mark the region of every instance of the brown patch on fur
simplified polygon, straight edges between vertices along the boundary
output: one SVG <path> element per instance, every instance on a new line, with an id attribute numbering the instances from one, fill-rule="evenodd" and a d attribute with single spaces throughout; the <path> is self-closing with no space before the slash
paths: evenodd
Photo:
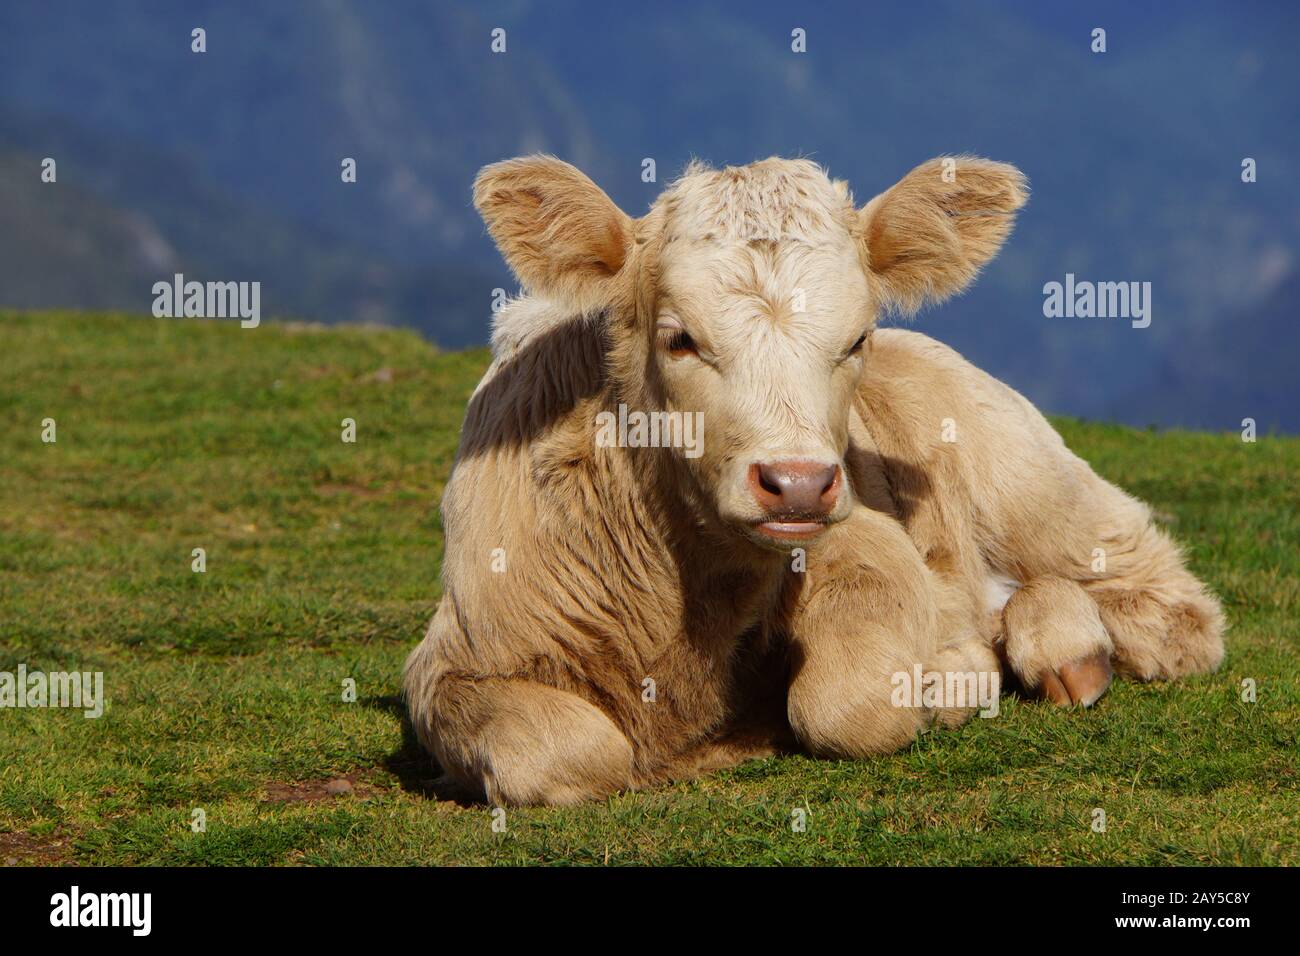
<path id="1" fill-rule="evenodd" d="M 495 363 L 471 398 L 462 430 L 462 441 L 457 460 L 479 457 L 493 452 L 525 447 L 547 435 L 558 426 L 589 427 L 594 420 L 596 408 L 587 416 L 572 415 L 581 403 L 601 395 L 605 385 L 605 331 L 599 323 L 579 319 L 546 331 Z"/>

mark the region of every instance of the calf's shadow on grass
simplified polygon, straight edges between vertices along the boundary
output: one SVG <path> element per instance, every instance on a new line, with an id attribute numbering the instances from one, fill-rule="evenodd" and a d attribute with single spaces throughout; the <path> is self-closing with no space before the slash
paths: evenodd
<path id="1" fill-rule="evenodd" d="M 361 700 L 363 706 L 387 713 L 401 721 L 402 741 L 399 747 L 382 760 L 382 767 L 396 777 L 402 790 L 433 800 L 452 802 L 464 808 L 481 808 L 484 804 L 482 797 L 467 792 L 453 783 L 443 780 L 441 769 L 420 743 L 410 722 L 404 700 L 398 694 L 365 698 Z"/>

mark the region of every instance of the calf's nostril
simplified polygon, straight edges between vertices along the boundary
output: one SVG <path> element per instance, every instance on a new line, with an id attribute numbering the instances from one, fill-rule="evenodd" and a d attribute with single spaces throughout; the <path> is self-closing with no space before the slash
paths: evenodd
<path id="1" fill-rule="evenodd" d="M 828 512 L 834 505 L 838 497 L 841 471 L 838 465 L 828 465 L 806 460 L 791 460 L 782 462 L 753 464 L 750 468 L 750 485 L 755 498 L 763 507 L 811 516 Z"/>
<path id="2" fill-rule="evenodd" d="M 823 471 L 820 495 L 822 502 L 829 505 L 834 503 L 838 495 L 840 470 L 838 465 L 833 465 Z"/>
<path id="3" fill-rule="evenodd" d="M 763 490 L 779 498 L 783 492 L 783 484 L 780 474 L 767 465 L 758 465 L 757 470 L 758 483 Z"/>

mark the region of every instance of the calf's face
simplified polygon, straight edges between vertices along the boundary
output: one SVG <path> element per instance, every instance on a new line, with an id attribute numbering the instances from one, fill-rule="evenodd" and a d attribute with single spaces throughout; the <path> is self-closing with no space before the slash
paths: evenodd
<path id="1" fill-rule="evenodd" d="M 855 502 L 844 467 L 852 402 L 861 376 L 869 373 L 869 335 L 881 311 L 906 313 L 960 291 L 998 250 L 1026 196 L 1023 177 L 1012 167 L 964 156 L 925 163 L 862 208 L 855 207 L 847 187 L 808 161 L 775 159 L 719 170 L 690 166 L 641 220 L 631 220 L 576 168 L 544 156 L 489 165 L 475 183 L 475 202 L 510 266 L 527 289 L 582 313 L 603 313 L 611 341 L 611 370 L 620 395 L 644 406 L 630 411 L 677 413 L 702 426 L 696 448 L 649 452 L 678 455 L 696 501 L 741 535 L 763 546 L 786 549 L 846 517 Z"/>
<path id="2" fill-rule="evenodd" d="M 739 229 L 721 230 L 712 214 L 694 220 L 700 210 L 677 207 L 663 225 L 646 323 L 649 327 L 650 379 L 664 407 L 699 413 L 705 429 L 701 456 L 686 461 L 723 521 L 762 543 L 807 539 L 847 515 L 854 501 L 843 470 L 851 402 L 862 368 L 874 313 L 869 286 L 849 224 L 828 217 L 823 231 L 807 242 L 775 237 L 760 223 L 755 237 L 743 233 L 756 225 L 742 222 Z M 831 184 L 822 177 L 820 185 L 834 198 Z"/>

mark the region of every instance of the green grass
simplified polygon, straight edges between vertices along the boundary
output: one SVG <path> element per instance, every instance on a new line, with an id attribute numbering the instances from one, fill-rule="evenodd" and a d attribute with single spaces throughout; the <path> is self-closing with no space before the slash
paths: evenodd
<path id="1" fill-rule="evenodd" d="M 109 709 L 98 721 L 68 710 L 0 710 L 0 861 L 109 864 L 802 863 L 1247 864 L 1300 862 L 1300 661 L 1296 611 L 1300 600 L 1300 439 L 1138 431 L 1062 420 L 1065 438 L 1103 474 L 1153 503 L 1188 547 L 1193 567 L 1222 594 L 1231 622 L 1228 659 L 1218 674 L 1173 685 L 1119 684 L 1089 713 L 1006 699 L 1001 718 L 927 736 L 905 753 L 861 763 L 772 758 L 682 785 L 569 810 L 510 810 L 504 832 L 494 832 L 489 809 L 438 801 L 428 794 L 429 767 L 405 739 L 398 698 L 401 666 L 436 604 L 442 538 L 437 512 L 466 400 L 488 360 L 485 351 L 439 355 L 410 332 L 139 319 L 122 316 L 0 314 L 0 669 L 103 670 Z M 321 783 L 344 776 L 356 785 L 349 795 L 325 797 Z M 357 420 L 357 443 L 339 440 L 344 417 Z M 193 548 L 207 549 L 207 573 L 191 572 Z M 56 419 L 57 443 L 41 442 L 42 419 Z M 1240 701 L 1242 679 L 1258 683 L 1258 702 Z M 193 809 L 206 812 L 206 833 L 191 831 Z M 358 701 L 342 701 L 344 679 L 356 680 Z M 1106 832 L 1092 831 L 1093 808 L 1105 810 Z M 791 830 L 794 809 L 806 811 L 806 832 Z"/>

